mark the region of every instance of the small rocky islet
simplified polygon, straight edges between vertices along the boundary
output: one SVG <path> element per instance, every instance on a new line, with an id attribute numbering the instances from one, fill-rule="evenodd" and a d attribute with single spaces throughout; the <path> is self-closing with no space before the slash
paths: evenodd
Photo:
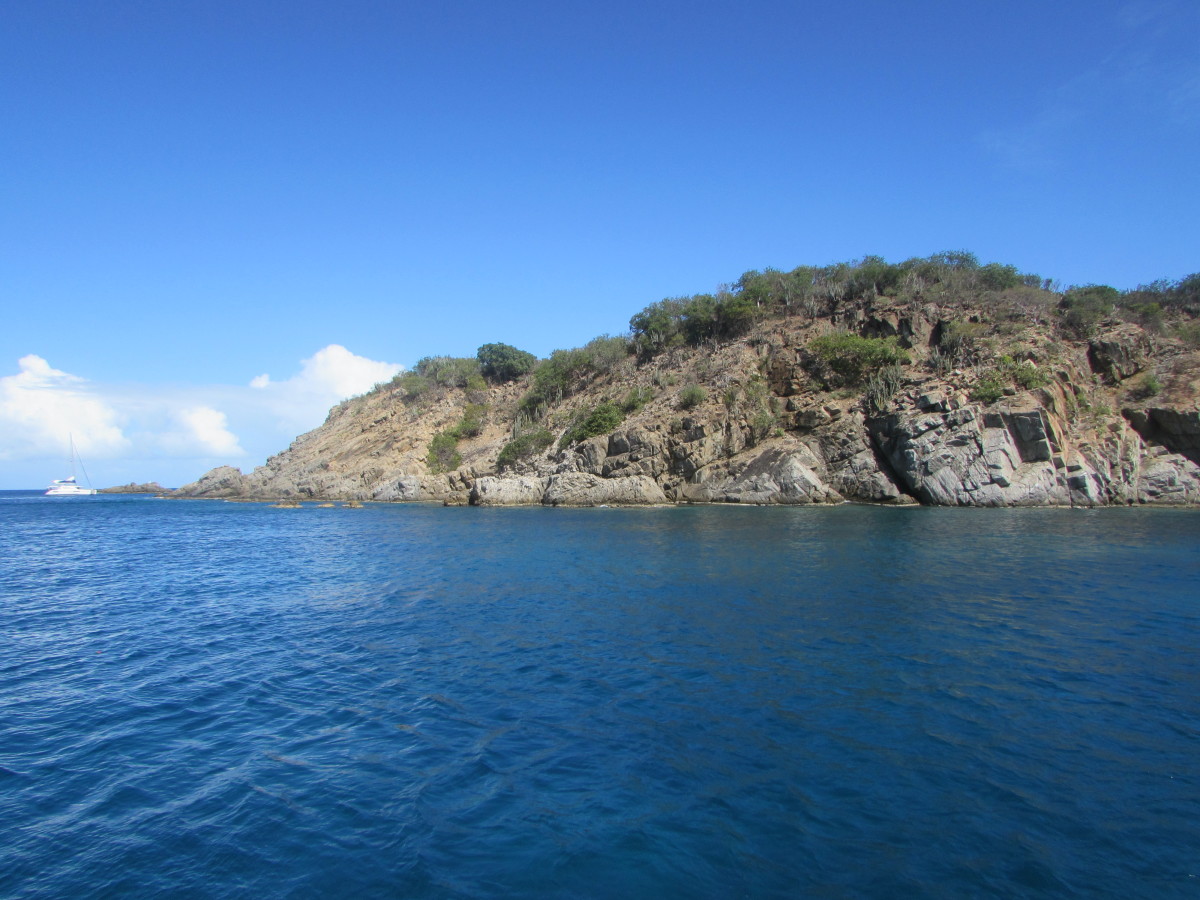
<path id="1" fill-rule="evenodd" d="M 166 495 L 173 493 L 173 489 L 165 488 L 156 482 L 132 483 L 100 489 L 99 494 L 143 494 Z"/>
<path id="2" fill-rule="evenodd" d="M 680 503 L 831 504 L 849 501 L 970 507 L 1184 505 L 1200 504 L 1200 274 L 1126 291 L 1095 285 L 1060 290 L 1048 280 L 956 251 L 890 265 L 876 256 L 832 266 L 748 272 L 726 290 L 654 303 L 632 317 L 628 336 L 606 336 L 540 360 L 507 344 L 486 344 L 474 358 L 431 356 L 370 392 L 335 406 L 323 424 L 248 474 L 226 465 L 173 492 L 178 497 L 289 501 L 433 501 L 447 504 L 584 506 Z"/>

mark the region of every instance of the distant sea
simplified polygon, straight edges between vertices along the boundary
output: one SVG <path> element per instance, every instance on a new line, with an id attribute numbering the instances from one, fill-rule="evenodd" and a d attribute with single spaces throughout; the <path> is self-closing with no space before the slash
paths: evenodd
<path id="1" fill-rule="evenodd" d="M 1200 897 L 1200 511 L 983 510 L 839 508 L 480 509 L 398 505 L 319 509 L 113 495 L 62 499 L 0 491 L 0 897 L 263 898 L 1191 897 Z"/>

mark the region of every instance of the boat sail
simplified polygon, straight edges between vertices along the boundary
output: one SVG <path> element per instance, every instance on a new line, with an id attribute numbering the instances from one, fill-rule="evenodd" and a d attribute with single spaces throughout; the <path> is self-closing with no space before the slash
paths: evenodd
<path id="1" fill-rule="evenodd" d="M 83 487 L 76 482 L 75 470 L 77 458 L 77 454 L 74 447 L 73 436 L 69 435 L 70 454 L 69 459 L 71 474 L 69 478 L 52 481 L 49 487 L 45 492 L 44 496 L 85 496 L 97 494 L 97 490 L 90 487 Z M 80 467 L 82 470 L 82 462 L 80 461 Z M 86 469 L 84 475 L 86 480 Z"/>

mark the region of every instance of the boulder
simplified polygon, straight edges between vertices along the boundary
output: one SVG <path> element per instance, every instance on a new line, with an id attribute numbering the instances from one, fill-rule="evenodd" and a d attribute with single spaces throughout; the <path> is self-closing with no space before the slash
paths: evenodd
<path id="1" fill-rule="evenodd" d="M 1143 370 L 1146 363 L 1147 356 L 1151 349 L 1149 340 L 1142 330 L 1133 326 L 1127 326 L 1089 341 L 1087 356 L 1092 371 L 1104 377 L 1111 383 L 1117 383 Z"/>
<path id="2" fill-rule="evenodd" d="M 604 478 L 588 473 L 576 472 L 550 476 L 542 501 L 544 505 L 560 506 L 639 505 L 665 504 L 669 501 L 659 485 L 651 478 L 643 476 Z"/>
<path id="3" fill-rule="evenodd" d="M 550 478 L 544 477 L 517 475 L 507 476 L 486 476 L 475 479 L 470 495 L 470 504 L 478 506 L 520 506 L 537 505 L 542 504 Z"/>
<path id="4" fill-rule="evenodd" d="M 1149 453 L 1143 461 L 1137 481 L 1136 502 L 1169 505 L 1194 505 L 1200 502 L 1200 467 L 1184 456 L 1167 452 L 1161 448 L 1156 448 Z"/>
<path id="5" fill-rule="evenodd" d="M 710 468 L 719 470 L 714 472 L 705 471 L 696 483 L 681 485 L 677 498 L 696 502 L 715 502 L 802 505 L 816 503 L 840 503 L 845 498 L 822 481 L 814 469 L 821 464 L 806 446 L 794 447 L 775 447 L 765 450 L 736 473 L 719 464 Z"/>

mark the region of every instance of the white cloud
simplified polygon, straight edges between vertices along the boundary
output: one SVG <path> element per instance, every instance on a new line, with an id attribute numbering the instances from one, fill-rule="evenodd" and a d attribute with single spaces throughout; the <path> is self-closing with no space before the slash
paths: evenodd
<path id="1" fill-rule="evenodd" d="M 330 344 L 301 362 L 301 369 L 297 374 L 283 381 L 274 381 L 265 373 L 252 379 L 248 385 L 262 395 L 262 403 L 281 423 L 293 429 L 310 429 L 320 424 L 331 406 L 349 397 L 369 391 L 377 384 L 388 380 L 404 368 L 398 364 L 376 361 L 354 354 L 339 344 Z"/>
<path id="2" fill-rule="evenodd" d="M 177 455 L 186 455 L 202 457 L 239 457 L 245 454 L 236 435 L 228 430 L 226 413 L 207 406 L 196 406 L 177 411 L 173 416 L 178 428 L 162 435 L 159 442 L 164 449 Z"/>
<path id="3" fill-rule="evenodd" d="M 18 374 L 0 378 L 0 459 L 16 459 L 51 456 L 67 456 L 68 439 L 72 437 L 81 455 L 97 457 L 113 456 L 129 450 L 130 442 L 122 430 L 122 417 L 119 411 L 82 378 L 53 368 L 40 356 L 29 354 L 18 360 Z"/>
<path id="4" fill-rule="evenodd" d="M 331 406 L 391 378 L 404 367 L 359 356 L 333 343 L 300 362 L 299 372 L 276 382 L 264 373 L 244 385 L 181 385 L 101 384 L 52 367 L 46 359 L 30 353 L 19 360 L 17 374 L 0 377 L 0 460 L 6 463 L 3 476 L 16 487 L 27 487 L 61 474 L 50 463 L 65 458 L 70 434 L 82 458 L 89 463 L 98 486 L 154 478 L 177 484 L 198 477 L 212 465 L 256 463 L 285 448 L 294 437 L 321 424 Z"/>

